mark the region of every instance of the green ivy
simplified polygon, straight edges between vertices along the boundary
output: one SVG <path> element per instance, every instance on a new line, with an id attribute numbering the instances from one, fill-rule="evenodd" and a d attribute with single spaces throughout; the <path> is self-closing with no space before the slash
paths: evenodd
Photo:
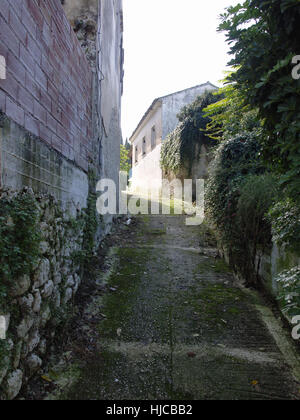
<path id="1" fill-rule="evenodd" d="M 206 213 L 221 243 L 228 251 L 232 266 L 238 269 L 249 284 L 256 284 L 258 279 L 255 267 L 255 258 L 259 249 L 264 249 L 271 245 L 271 226 L 265 215 L 276 199 L 277 191 L 277 184 L 276 179 L 267 173 L 265 168 L 260 159 L 260 147 L 257 137 L 252 133 L 244 133 L 221 144 L 217 150 L 215 159 L 212 166 L 206 190 Z"/>
<path id="2" fill-rule="evenodd" d="M 179 114 L 178 113 L 179 124 L 173 132 L 169 134 L 169 135 L 163 143 L 161 153 L 161 167 L 167 171 L 171 171 L 175 174 L 179 173 L 185 167 L 189 172 L 191 170 L 193 161 L 197 158 L 196 153 L 196 146 L 203 145 L 211 146 L 216 144 L 213 140 L 208 137 L 204 131 L 210 120 L 203 111 L 208 105 L 219 100 L 221 98 L 212 94 L 211 92 L 207 92 L 199 97 L 190 106 L 185 106 Z"/>
<path id="3" fill-rule="evenodd" d="M 7 292 L 17 278 L 25 274 L 30 274 L 39 257 L 39 246 L 41 239 L 40 232 L 38 228 L 39 213 L 36 202 L 33 196 L 26 192 L 20 192 L 6 198 L 5 192 L 0 199 L 0 303 L 4 310 L 7 303 Z"/>

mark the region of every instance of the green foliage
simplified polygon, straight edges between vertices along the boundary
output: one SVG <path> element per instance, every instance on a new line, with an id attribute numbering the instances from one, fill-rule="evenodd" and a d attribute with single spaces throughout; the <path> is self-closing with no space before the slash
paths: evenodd
<path id="1" fill-rule="evenodd" d="M 269 174 L 265 174 L 263 175 L 248 175 L 242 185 L 239 199 L 237 207 L 237 221 L 241 239 L 242 238 L 246 238 L 246 243 L 253 245 L 253 252 L 252 257 L 255 258 L 257 251 L 257 246 L 265 247 L 271 243 L 272 236 L 271 233 L 271 226 L 267 217 L 267 214 L 278 194 L 278 184 L 273 176 Z M 250 248 L 248 252 L 252 252 Z"/>
<path id="2" fill-rule="evenodd" d="M 227 39 L 231 46 L 231 53 L 234 57 L 229 64 L 237 69 L 228 79 L 235 84 L 245 104 L 254 110 L 258 109 L 259 118 L 263 121 L 263 128 L 264 136 L 261 137 L 262 151 L 265 162 L 274 171 L 280 173 L 282 184 L 286 186 L 291 194 L 299 200 L 300 196 L 300 150 L 299 146 L 300 134 L 300 80 L 292 79 L 292 57 L 299 54 L 300 36 L 299 26 L 300 16 L 300 9 L 299 0 L 248 0 L 241 4 L 228 8 L 226 13 L 222 15 L 222 22 L 218 30 L 226 32 Z"/>
<path id="3" fill-rule="evenodd" d="M 255 259 L 258 249 L 264 249 L 271 244 L 271 227 L 265 215 L 275 200 L 277 191 L 276 182 L 272 176 L 266 174 L 266 170 L 259 158 L 260 152 L 260 146 L 256 137 L 253 133 L 244 133 L 221 144 L 216 153 L 206 191 L 206 212 L 221 242 L 229 251 L 232 265 L 239 269 L 249 284 L 257 283 L 257 278 L 255 272 Z"/>
<path id="4" fill-rule="evenodd" d="M 196 100 L 192 103 L 183 107 L 177 116 L 179 122 L 183 122 L 187 119 L 191 119 L 193 122 L 195 127 L 205 127 L 207 123 L 211 120 L 205 116 L 203 110 L 211 104 L 217 102 L 221 97 L 221 95 L 215 92 L 207 91 L 196 98 Z"/>
<path id="5" fill-rule="evenodd" d="M 188 106 L 185 106 L 179 114 L 178 113 L 179 124 L 176 128 L 167 138 L 162 145 L 161 156 L 161 165 L 165 170 L 169 170 L 176 174 L 183 168 L 185 167 L 189 170 L 191 169 L 193 160 L 198 157 L 197 156 L 196 148 L 202 145 L 213 145 L 216 143 L 203 132 L 211 118 L 206 117 L 203 109 L 207 107 L 210 104 L 217 101 L 219 97 L 214 95 L 210 92 L 207 92 L 203 95 L 198 97 L 195 102 Z"/>
<path id="6" fill-rule="evenodd" d="M 207 211 L 214 224 L 225 241 L 230 240 L 231 232 L 231 227 L 229 222 L 236 214 L 236 210 L 240 192 L 240 187 L 246 175 L 263 173 L 265 169 L 258 158 L 260 147 L 257 138 L 248 134 L 236 137 L 221 144 L 218 149 L 210 173 L 210 177 L 207 184 L 206 199 Z"/>
<path id="7" fill-rule="evenodd" d="M 160 163 L 162 168 L 165 170 L 169 170 L 175 173 L 178 173 L 184 164 L 183 159 L 184 143 L 182 142 L 182 138 L 185 134 L 185 125 L 181 122 L 172 133 L 170 133 L 162 145 L 161 154 L 161 159 Z"/>
<path id="8" fill-rule="evenodd" d="M 122 144 L 121 143 L 120 150 L 120 170 L 128 173 L 131 168 L 131 163 L 129 155 L 130 151 L 127 147 Z"/>
<path id="9" fill-rule="evenodd" d="M 300 209 L 298 204 L 294 202 L 290 199 L 286 199 L 279 202 L 271 209 L 269 213 L 272 224 L 272 228 L 273 238 L 278 245 L 284 246 L 289 250 L 296 253 L 300 253 Z"/>
<path id="10" fill-rule="evenodd" d="M 291 318 L 300 314 L 300 267 L 295 267 L 290 270 L 287 270 L 283 272 L 278 276 L 277 281 L 280 290 L 279 297 L 280 303 L 281 301 L 282 311 L 286 314 Z"/>
<path id="11" fill-rule="evenodd" d="M 261 135 L 261 123 L 258 117 L 258 110 L 251 110 L 250 107 L 245 105 L 240 93 L 234 84 L 228 84 L 224 87 L 220 88 L 217 94 L 223 98 L 204 109 L 206 116 L 210 118 L 211 121 L 207 124 L 206 130 L 207 136 L 218 141 L 225 139 L 227 140 L 243 132 L 256 132 L 257 136 Z M 226 84 L 227 79 L 223 80 Z"/>
<path id="12" fill-rule="evenodd" d="M 39 255 L 39 246 L 41 238 L 37 223 L 39 214 L 34 197 L 26 192 L 20 192 L 11 197 L 1 197 L 0 202 L 0 302 L 5 303 L 8 288 L 13 285 L 13 282 L 19 277 L 25 274 L 29 274 L 36 263 Z"/>

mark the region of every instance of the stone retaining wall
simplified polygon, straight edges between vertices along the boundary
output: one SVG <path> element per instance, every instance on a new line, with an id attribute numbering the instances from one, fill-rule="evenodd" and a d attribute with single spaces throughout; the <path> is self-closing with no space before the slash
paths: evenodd
<path id="1" fill-rule="evenodd" d="M 0 340 L 0 399 L 13 399 L 18 395 L 21 388 L 42 366 L 44 357 L 49 349 L 58 327 L 66 318 L 73 299 L 81 282 L 81 272 L 78 255 L 82 249 L 84 221 L 83 214 L 79 212 L 76 218 L 71 217 L 63 214 L 60 207 L 53 197 L 48 195 L 34 195 L 30 188 L 17 193 L 7 190 L 1 193 L 0 204 L 4 200 L 14 200 L 17 194 L 27 194 L 31 195 L 38 210 L 38 216 L 37 229 L 41 234 L 39 246 L 39 257 L 29 273 L 14 279 L 13 284 L 6 284 L 5 278 L 1 278 L 1 283 L 6 285 L 9 304 L 12 313 L 4 313 L 0 303 L 0 315 L 4 315 L 6 320 L 6 340 Z M 12 219 L 7 223 L 15 223 Z"/>

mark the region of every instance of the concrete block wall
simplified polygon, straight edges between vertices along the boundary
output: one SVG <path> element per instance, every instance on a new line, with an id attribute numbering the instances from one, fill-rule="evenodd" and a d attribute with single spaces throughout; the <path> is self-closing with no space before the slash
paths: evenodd
<path id="1" fill-rule="evenodd" d="M 71 162 L 63 158 L 61 154 L 56 151 L 39 138 L 32 134 L 4 115 L 0 113 L 0 150 L 1 154 L 0 165 L 1 170 L 0 174 L 1 184 L 15 191 L 19 191 L 25 186 L 31 187 L 34 191 L 45 194 L 51 194 L 61 206 L 62 210 L 67 211 L 74 216 L 79 211 L 86 207 L 89 190 L 89 183 L 87 174 Z"/>

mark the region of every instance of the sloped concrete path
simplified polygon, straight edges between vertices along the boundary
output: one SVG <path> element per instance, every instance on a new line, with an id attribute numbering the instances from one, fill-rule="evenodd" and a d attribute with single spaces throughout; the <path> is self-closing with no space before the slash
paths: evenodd
<path id="1" fill-rule="evenodd" d="M 175 216 L 140 217 L 137 227 L 132 231 L 128 229 L 118 246 L 112 249 L 108 263 L 111 267 L 105 278 L 99 277 L 99 284 L 105 281 L 110 292 L 101 296 L 96 296 L 86 310 L 86 316 L 92 316 L 99 320 L 89 333 L 97 342 L 92 354 L 73 360 L 71 365 L 58 375 L 57 382 L 61 387 L 61 392 L 49 398 L 72 400 L 141 399 L 181 399 L 204 400 L 218 399 L 246 400 L 298 399 L 300 387 L 294 379 L 293 373 L 297 374 L 298 364 L 293 347 L 271 311 L 256 293 L 241 289 L 222 260 L 215 259 L 213 250 L 208 249 L 203 253 L 200 246 L 207 248 L 202 227 L 185 227 L 184 218 Z"/>

